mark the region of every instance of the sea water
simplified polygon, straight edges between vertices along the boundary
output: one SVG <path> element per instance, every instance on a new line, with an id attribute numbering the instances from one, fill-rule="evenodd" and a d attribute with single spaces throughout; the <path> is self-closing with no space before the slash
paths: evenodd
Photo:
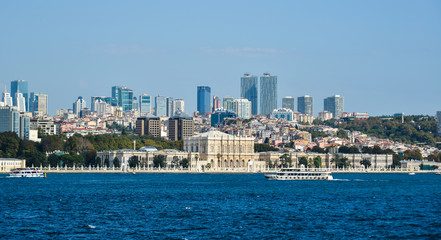
<path id="1" fill-rule="evenodd" d="M 404 174 L 333 174 L 335 181 L 268 181 L 263 174 L 139 174 L 47 174 L 48 178 L 9 178 L 0 174 L 0 239 L 299 239 L 303 238 L 326 239 L 411 238 L 441 238 L 441 176 L 433 174 L 418 174 L 411 176 Z"/>

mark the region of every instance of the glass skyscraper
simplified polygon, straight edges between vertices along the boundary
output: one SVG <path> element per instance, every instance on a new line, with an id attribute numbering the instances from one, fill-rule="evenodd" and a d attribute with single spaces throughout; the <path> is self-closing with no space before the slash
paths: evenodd
<path id="1" fill-rule="evenodd" d="M 166 97 L 161 95 L 159 95 L 155 97 L 155 115 L 159 117 L 163 116 L 167 116 L 167 104 Z"/>
<path id="2" fill-rule="evenodd" d="M 273 110 L 277 108 L 277 76 L 272 76 L 268 73 L 264 73 L 264 75 L 260 77 L 260 114 L 267 115 L 271 114 Z"/>
<path id="3" fill-rule="evenodd" d="M 151 113 L 151 96 L 147 94 L 142 94 L 139 98 L 140 111 L 141 115 L 145 115 L 149 113 Z"/>
<path id="4" fill-rule="evenodd" d="M 244 75 L 241 79 L 241 98 L 243 98 L 248 99 L 251 103 L 251 109 L 252 115 L 257 115 L 258 113 L 258 89 L 257 91 L 258 85 L 258 80 L 257 76 L 253 76 L 249 74 L 244 74 Z"/>
<path id="5" fill-rule="evenodd" d="M 344 99 L 342 96 L 338 95 L 333 95 L 335 96 L 328 97 L 324 99 L 324 111 L 328 111 L 332 113 L 334 118 L 336 118 L 340 116 L 343 112 L 344 110 Z"/>
<path id="6" fill-rule="evenodd" d="M 211 99 L 211 88 L 208 86 L 198 86 L 197 89 L 197 111 L 201 114 L 210 113 L 211 107 L 211 103 L 210 105 Z"/>
<path id="7" fill-rule="evenodd" d="M 25 80 L 13 80 L 15 81 L 11 81 L 11 97 L 13 98 L 13 102 L 14 106 L 17 106 L 16 98 L 15 97 L 17 92 L 18 92 L 22 93 L 25 100 L 26 111 L 30 110 L 29 109 L 29 103 L 28 86 L 28 82 Z"/>
<path id="8" fill-rule="evenodd" d="M 125 87 L 118 86 L 114 86 L 113 88 L 112 86 L 112 98 L 116 99 L 117 105 L 123 108 L 123 112 L 125 112 L 129 111 L 133 109 L 133 90 L 129 89 Z"/>
<path id="9" fill-rule="evenodd" d="M 289 109 L 293 111 L 294 113 L 294 98 L 290 96 L 285 96 L 287 97 L 282 98 L 282 108 Z"/>
<path id="10" fill-rule="evenodd" d="M 313 115 L 313 97 L 308 95 L 305 95 L 301 97 L 298 97 L 298 112 L 305 114 L 312 115 Z"/>

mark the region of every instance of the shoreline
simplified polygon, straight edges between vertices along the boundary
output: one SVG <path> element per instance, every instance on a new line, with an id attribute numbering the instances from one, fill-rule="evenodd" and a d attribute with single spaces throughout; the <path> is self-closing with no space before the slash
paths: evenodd
<path id="1" fill-rule="evenodd" d="M 177 170 L 135 170 L 134 174 L 133 171 L 107 170 L 43 170 L 41 171 L 50 174 L 64 173 L 73 174 L 87 173 L 106 174 L 114 173 L 121 174 L 133 174 L 131 175 L 141 174 L 168 174 L 172 173 L 177 174 L 257 174 L 276 173 L 276 170 L 258 171 L 220 171 L 216 170 L 210 171 L 199 171 Z M 346 170 L 334 170 L 330 173 L 344 174 L 349 173 L 355 173 L 378 174 L 384 173 L 391 174 L 407 174 L 411 172 L 417 173 L 434 174 L 439 171 L 431 170 L 412 171 L 408 170 L 388 170 L 374 171 Z M 0 172 L 0 174 L 9 174 L 9 172 Z"/>

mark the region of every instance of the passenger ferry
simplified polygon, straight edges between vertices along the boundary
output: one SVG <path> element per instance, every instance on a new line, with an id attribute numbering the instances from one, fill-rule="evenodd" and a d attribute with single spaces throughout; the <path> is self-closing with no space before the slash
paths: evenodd
<path id="1" fill-rule="evenodd" d="M 333 178 L 330 170 L 321 168 L 283 168 L 275 174 L 265 174 L 265 177 L 270 180 L 333 180 Z"/>
<path id="2" fill-rule="evenodd" d="M 37 168 L 15 168 L 17 169 L 12 169 L 9 174 L 9 177 L 42 177 L 44 176 L 42 171 L 41 171 Z"/>

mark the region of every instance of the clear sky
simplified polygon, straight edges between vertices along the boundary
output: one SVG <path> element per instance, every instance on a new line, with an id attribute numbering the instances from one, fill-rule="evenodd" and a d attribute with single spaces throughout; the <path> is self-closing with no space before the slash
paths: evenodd
<path id="1" fill-rule="evenodd" d="M 240 77 L 245 73 L 261 76 L 265 71 L 278 76 L 278 103 L 281 107 L 281 98 L 288 95 L 295 97 L 307 94 L 314 96 L 314 112 L 323 111 L 323 97 L 339 94 L 345 97 L 345 112 L 368 112 L 372 115 L 392 114 L 398 112 L 435 115 L 435 111 L 441 110 L 441 1 L 371 0 L 281 1 L 108 1 L 10 1 L 0 1 L 0 89 L 9 88 L 11 80 L 22 79 L 29 81 L 29 90 L 49 94 L 49 110 L 52 115 L 59 108 L 70 108 L 78 96 L 83 96 L 90 107 L 90 96 L 97 95 L 111 96 L 111 86 L 122 85 L 134 90 L 136 95 L 147 93 L 153 96 L 160 94 L 184 99 L 187 114 L 196 110 L 196 89 L 199 84 L 212 87 L 212 95 L 240 97 Z"/>

